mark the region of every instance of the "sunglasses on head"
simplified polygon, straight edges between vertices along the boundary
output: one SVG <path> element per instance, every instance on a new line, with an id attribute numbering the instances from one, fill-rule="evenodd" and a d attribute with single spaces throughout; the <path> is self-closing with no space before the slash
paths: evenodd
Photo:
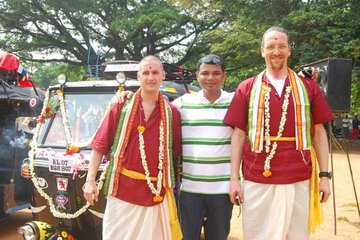
<path id="1" fill-rule="evenodd" d="M 223 64 L 222 58 L 221 60 L 219 57 L 213 56 L 206 56 L 202 58 L 201 58 L 199 62 L 207 64 L 212 64 L 219 65 Z"/>

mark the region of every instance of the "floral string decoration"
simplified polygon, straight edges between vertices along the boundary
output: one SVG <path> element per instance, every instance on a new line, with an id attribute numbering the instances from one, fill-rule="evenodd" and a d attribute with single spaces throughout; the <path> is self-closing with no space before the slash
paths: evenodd
<path id="1" fill-rule="evenodd" d="M 78 146 L 74 145 L 70 145 L 66 150 L 66 151 L 65 155 L 72 155 L 79 152 L 80 148 Z"/>
<path id="2" fill-rule="evenodd" d="M 267 177 L 271 177 L 272 173 L 269 168 L 271 168 L 270 163 L 276 152 L 277 146 L 277 141 L 275 140 L 272 145 L 271 145 L 270 134 L 270 103 L 269 103 L 271 88 L 269 87 L 264 87 L 265 94 L 264 101 L 264 105 L 265 109 L 264 113 L 265 117 L 265 151 L 268 155 L 266 157 L 264 165 L 264 169 L 263 176 Z M 286 88 L 283 105 L 282 106 L 282 113 L 278 131 L 276 138 L 277 139 L 279 139 L 282 135 L 286 121 L 287 109 L 288 109 L 289 101 L 289 97 L 292 87 L 290 86 L 286 86 Z M 270 148 L 270 144 L 271 146 L 271 150 Z"/>
<path id="3" fill-rule="evenodd" d="M 60 102 L 57 96 L 52 96 L 44 105 L 45 107 L 42 112 L 41 115 L 39 115 L 37 119 L 36 118 L 37 123 L 42 123 L 47 119 L 52 117 L 56 114 L 60 104 Z"/>
<path id="4" fill-rule="evenodd" d="M 63 91 L 59 90 L 57 90 L 56 93 L 59 99 L 60 103 L 60 111 L 63 124 L 65 132 L 66 140 L 69 145 L 75 145 L 79 147 L 79 148 L 83 148 L 89 146 L 95 134 L 88 139 L 87 141 L 80 143 L 75 143 L 72 137 L 71 131 L 70 129 L 70 125 L 66 111 L 65 105 L 65 101 Z"/>
<path id="5" fill-rule="evenodd" d="M 125 90 L 124 86 L 119 86 L 117 92 L 121 93 L 122 92 Z"/>
<path id="6" fill-rule="evenodd" d="M 63 209 L 59 209 L 54 203 L 52 197 L 48 195 L 40 185 L 38 178 L 35 172 L 34 163 L 34 158 L 36 153 L 39 152 L 38 149 L 37 143 L 42 124 L 43 124 L 46 118 L 49 118 L 55 115 L 59 106 L 64 126 L 67 141 L 70 145 L 67 151 L 71 155 L 78 153 L 81 147 L 85 147 L 89 145 L 92 139 L 92 136 L 87 142 L 80 144 L 75 145 L 71 136 L 70 128 L 68 119 L 66 114 L 65 107 L 65 103 L 62 90 L 56 90 L 56 96 L 49 97 L 50 95 L 50 91 L 46 92 L 43 106 L 42 113 L 38 118 L 39 120 L 34 133 L 33 139 L 31 143 L 31 149 L 29 152 L 29 173 L 34 186 L 42 197 L 46 199 L 49 205 L 50 211 L 54 217 L 65 219 L 71 219 L 76 218 L 82 214 L 87 210 L 90 205 L 88 202 L 77 211 L 73 213 L 67 213 L 63 212 Z M 107 171 L 108 166 L 110 162 L 106 162 L 103 168 L 103 170 L 97 182 L 97 189 L 100 191 L 103 185 Z M 109 110 L 110 103 L 108 107 Z"/>
<path id="7" fill-rule="evenodd" d="M 143 125 L 139 125 L 137 128 L 139 135 L 139 147 L 142 163 L 145 173 L 145 177 L 147 184 L 151 191 L 155 196 L 153 197 L 153 201 L 156 202 L 160 202 L 164 199 L 160 195 L 162 187 L 163 171 L 164 147 L 164 126 L 163 121 L 160 121 L 159 132 L 160 134 L 159 139 L 160 140 L 159 147 L 159 162 L 158 166 L 159 172 L 158 172 L 156 188 L 155 188 L 153 183 L 151 181 L 150 172 L 148 168 L 146 157 L 145 150 L 144 151 L 145 146 L 143 134 L 145 130 L 145 128 Z"/>

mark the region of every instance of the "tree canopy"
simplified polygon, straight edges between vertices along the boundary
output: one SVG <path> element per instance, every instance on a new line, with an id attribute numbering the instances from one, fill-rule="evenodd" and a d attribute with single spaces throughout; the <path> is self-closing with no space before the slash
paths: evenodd
<path id="1" fill-rule="evenodd" d="M 15 53 L 23 59 L 34 62 L 60 62 L 74 66 L 83 66 L 116 59 L 128 59 L 139 60 L 143 55 L 156 54 L 164 61 L 182 65 L 193 70 L 196 60 L 206 53 L 218 54 L 226 60 L 228 75 L 224 88 L 233 91 L 239 82 L 264 68 L 264 61 L 260 54 L 261 34 L 268 28 L 275 25 L 284 27 L 289 31 L 292 47 L 292 52 L 289 64 L 294 70 L 299 70 L 300 66 L 328 58 L 346 58 L 352 60 L 353 68 L 351 107 L 353 112 L 359 112 L 360 89 L 360 70 L 359 66 L 360 54 L 360 23 L 357 19 L 360 14 L 360 0 L 339 0 L 335 1 L 321 0 L 195 0 L 78 0 L 71 1 L 41 0 L 2 0 L 0 4 L 0 45 L 3 50 Z M 49 54 L 45 60 L 41 58 L 44 54 Z"/>
<path id="2" fill-rule="evenodd" d="M 122 0 L 118 1 L 102 0 L 76 0 L 72 1 L 42 0 L 5 0 L 0 5 L 0 31 L 3 37 L 0 41 L 0 45 L 7 51 L 14 52 L 26 59 L 40 62 L 59 61 L 73 65 L 85 65 L 89 63 L 103 62 L 107 59 L 125 59 L 140 60 L 143 55 L 156 54 L 180 63 L 198 52 L 197 48 L 203 48 L 198 43 L 198 36 L 204 32 L 214 29 L 221 23 L 221 19 L 211 18 L 193 19 L 185 11 L 178 8 L 166 1 L 158 0 Z M 47 55 L 46 59 L 38 58 L 38 54 Z M 101 59 L 95 59 L 98 52 Z M 90 45 L 97 46 L 89 49 Z"/>

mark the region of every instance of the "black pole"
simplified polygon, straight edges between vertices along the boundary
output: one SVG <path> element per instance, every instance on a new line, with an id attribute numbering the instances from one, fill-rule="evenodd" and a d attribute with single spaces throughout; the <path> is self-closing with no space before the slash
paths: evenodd
<path id="1" fill-rule="evenodd" d="M 329 139 L 329 149 L 330 153 L 331 169 L 332 174 L 333 172 L 332 183 L 332 189 L 333 195 L 332 193 L 333 203 L 334 221 L 334 235 L 337 235 L 337 217 L 336 210 L 335 185 L 335 180 L 334 176 L 335 176 L 334 172 L 333 155 L 332 144 L 332 140 L 331 136 L 333 135 L 332 130 L 332 126 L 331 121 L 328 123 L 329 127 L 329 135 L 328 133 Z"/>
<path id="2" fill-rule="evenodd" d="M 30 81 L 33 89 L 36 95 L 36 96 L 40 98 L 40 97 L 36 88 L 35 85 L 32 80 Z"/>

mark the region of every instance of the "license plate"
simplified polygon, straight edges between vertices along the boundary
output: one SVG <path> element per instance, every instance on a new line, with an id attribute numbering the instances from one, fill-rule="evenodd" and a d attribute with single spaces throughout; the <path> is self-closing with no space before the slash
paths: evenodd
<path id="1" fill-rule="evenodd" d="M 52 172 L 63 173 L 67 173 L 72 174 L 73 172 L 74 166 L 74 162 L 72 158 L 64 158 L 62 159 L 49 159 L 49 171 Z"/>

